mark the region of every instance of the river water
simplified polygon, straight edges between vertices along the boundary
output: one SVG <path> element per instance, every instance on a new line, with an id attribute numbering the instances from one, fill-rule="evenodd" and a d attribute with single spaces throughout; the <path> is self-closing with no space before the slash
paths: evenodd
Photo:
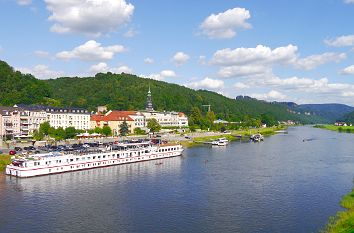
<path id="1" fill-rule="evenodd" d="M 326 223 L 328 218 L 336 213 L 340 208 L 338 203 L 342 195 L 350 191 L 353 185 L 354 167 L 354 134 L 344 134 L 307 127 L 295 127 L 289 129 L 287 134 L 280 134 L 266 138 L 264 142 L 254 143 L 234 142 L 223 148 L 204 146 L 186 149 L 182 157 L 162 160 L 163 164 L 157 165 L 153 161 L 54 175 L 23 179 L 0 176 L 0 232 L 163 232 L 277 232 L 281 233 L 318 232 Z"/>

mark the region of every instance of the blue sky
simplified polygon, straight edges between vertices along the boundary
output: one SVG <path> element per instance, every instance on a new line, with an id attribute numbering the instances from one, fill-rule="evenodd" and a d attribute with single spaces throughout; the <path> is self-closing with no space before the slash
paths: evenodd
<path id="1" fill-rule="evenodd" d="M 5 61 L 18 70 L 32 74 L 41 79 L 54 78 L 60 76 L 91 76 L 98 72 L 132 73 L 140 76 L 183 85 L 191 88 L 212 90 L 232 98 L 238 95 L 247 95 L 270 101 L 293 101 L 299 103 L 325 103 L 336 102 L 354 105 L 354 33 L 352 25 L 354 21 L 354 0 L 306 0 L 293 1 L 211 0 L 181 1 L 151 0 L 147 1 L 127 0 L 0 0 L 0 59 Z"/>

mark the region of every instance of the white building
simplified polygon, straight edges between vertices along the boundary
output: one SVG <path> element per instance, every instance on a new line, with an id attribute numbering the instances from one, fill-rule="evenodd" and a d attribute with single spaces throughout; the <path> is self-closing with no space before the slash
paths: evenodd
<path id="1" fill-rule="evenodd" d="M 153 111 L 149 112 L 142 112 L 146 119 L 146 123 L 149 119 L 156 119 L 159 124 L 163 127 L 188 127 L 188 119 L 187 117 L 184 113 L 180 112 L 162 112 Z"/>
<path id="2" fill-rule="evenodd" d="M 47 120 L 49 123 L 51 127 L 57 128 L 61 127 L 64 129 L 69 127 L 73 127 L 77 129 L 85 130 L 90 128 L 90 114 L 87 110 L 78 108 L 62 108 L 46 107 Z"/>
<path id="3" fill-rule="evenodd" d="M 17 105 L 10 107 L 0 106 L 0 137 L 14 138 L 31 137 L 34 130 L 39 130 L 40 124 L 45 122 L 49 122 L 50 126 L 56 128 L 60 127 L 64 128 L 71 127 L 84 130 L 90 128 L 90 115 L 87 110 L 75 108 L 58 108 L 39 106 L 30 106 L 22 105 L 18 106 Z"/>

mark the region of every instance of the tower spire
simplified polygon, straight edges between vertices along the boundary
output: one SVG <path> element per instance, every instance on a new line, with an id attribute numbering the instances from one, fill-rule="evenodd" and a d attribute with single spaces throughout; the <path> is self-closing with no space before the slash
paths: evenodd
<path id="1" fill-rule="evenodd" d="M 146 111 L 150 111 L 148 112 L 154 111 L 153 107 L 152 98 L 150 86 L 150 85 L 149 83 L 149 88 L 147 96 L 146 107 Z"/>

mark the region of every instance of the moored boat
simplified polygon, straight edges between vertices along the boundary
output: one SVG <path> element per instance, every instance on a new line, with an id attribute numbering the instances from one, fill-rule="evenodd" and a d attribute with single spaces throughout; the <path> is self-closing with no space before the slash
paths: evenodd
<path id="1" fill-rule="evenodd" d="M 211 144 L 213 145 L 220 146 L 226 146 L 229 142 L 230 141 L 225 138 L 219 138 L 213 141 L 212 142 Z"/>
<path id="2" fill-rule="evenodd" d="M 181 145 L 177 144 L 171 144 L 167 143 L 163 144 L 153 144 L 149 141 L 144 141 L 140 142 L 124 142 L 117 145 L 103 148 L 98 148 L 76 151 L 66 151 L 45 153 L 41 153 L 30 155 L 26 155 L 14 157 L 11 164 L 6 167 L 6 174 L 9 175 L 19 177 L 29 177 L 52 174 L 73 171 L 109 166 L 160 159 L 168 158 L 182 155 L 183 149 Z"/>
<path id="3" fill-rule="evenodd" d="M 250 140 L 254 142 L 259 142 L 264 140 L 264 136 L 262 134 L 258 133 L 259 134 L 255 134 L 250 136 Z"/>

